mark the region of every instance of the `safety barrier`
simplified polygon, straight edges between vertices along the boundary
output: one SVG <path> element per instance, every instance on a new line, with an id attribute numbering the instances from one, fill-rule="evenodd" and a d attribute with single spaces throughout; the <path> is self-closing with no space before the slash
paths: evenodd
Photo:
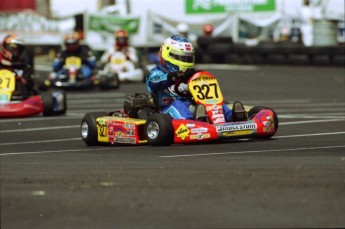
<path id="1" fill-rule="evenodd" d="M 197 42 L 196 53 L 196 61 L 200 63 L 224 63 L 247 64 L 293 64 L 306 64 L 341 65 L 345 66 L 345 45 L 329 46 L 321 46 L 307 47 L 300 43 L 295 43 L 287 41 L 277 43 L 269 42 L 261 42 L 255 46 L 247 46 L 243 44 L 236 44 L 231 41 L 231 38 L 218 38 L 199 38 Z"/>

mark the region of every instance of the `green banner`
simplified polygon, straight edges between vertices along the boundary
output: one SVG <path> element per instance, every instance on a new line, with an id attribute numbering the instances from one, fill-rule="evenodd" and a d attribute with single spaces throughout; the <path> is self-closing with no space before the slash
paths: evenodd
<path id="1" fill-rule="evenodd" d="M 127 17 L 123 17 L 108 15 L 89 15 L 87 24 L 88 26 L 88 30 L 92 31 L 103 32 L 101 31 L 113 33 L 117 30 L 120 29 L 124 29 L 130 34 L 136 33 L 138 32 L 139 24 L 139 18 Z"/>
<path id="2" fill-rule="evenodd" d="M 185 8 L 187 14 L 202 14 L 215 13 L 238 12 L 253 12 L 276 11 L 276 0 L 185 0 Z"/>

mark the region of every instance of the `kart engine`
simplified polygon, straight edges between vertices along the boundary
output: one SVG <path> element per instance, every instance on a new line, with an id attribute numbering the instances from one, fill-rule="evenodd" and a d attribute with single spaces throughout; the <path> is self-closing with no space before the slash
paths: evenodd
<path id="1" fill-rule="evenodd" d="M 134 118 L 141 118 L 146 119 L 146 118 L 152 110 L 154 106 L 154 103 L 152 97 L 148 96 L 147 94 L 141 93 L 134 93 L 136 94 L 129 95 L 125 97 L 124 104 L 124 111 L 129 117 Z"/>

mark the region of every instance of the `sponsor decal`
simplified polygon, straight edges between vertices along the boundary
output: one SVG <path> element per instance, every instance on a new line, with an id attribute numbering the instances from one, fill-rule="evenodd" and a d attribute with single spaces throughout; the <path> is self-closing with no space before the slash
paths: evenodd
<path id="1" fill-rule="evenodd" d="M 197 81 L 201 81 L 200 84 L 208 84 L 202 81 L 207 81 L 214 80 L 214 78 L 213 77 L 209 77 L 204 75 L 201 76 L 203 77 L 196 78 L 192 80 L 196 82 Z"/>
<path id="2" fill-rule="evenodd" d="M 271 12 L 276 10 L 276 0 L 185 0 L 185 8 L 187 14 L 202 14 L 234 12 L 267 12 L 265 11 Z"/>
<path id="3" fill-rule="evenodd" d="M 217 112 L 222 111 L 222 106 L 220 105 L 212 105 L 214 106 L 210 106 L 206 107 L 206 111 L 208 111 L 212 110 L 212 112 Z"/>
<path id="4" fill-rule="evenodd" d="M 115 137 L 114 140 L 114 142 L 129 144 L 135 144 L 135 138 L 125 137 Z"/>
<path id="5" fill-rule="evenodd" d="M 126 136 L 135 136 L 135 130 L 133 129 L 127 129 L 126 132 Z"/>
<path id="6" fill-rule="evenodd" d="M 185 44 L 185 48 L 188 52 L 189 50 L 190 52 L 191 48 L 190 44 Z"/>
<path id="7" fill-rule="evenodd" d="M 195 126 L 195 124 L 187 123 L 186 126 L 188 128 L 194 128 Z"/>
<path id="8" fill-rule="evenodd" d="M 227 137 L 233 136 L 246 135 L 252 134 L 255 131 L 253 130 L 240 130 L 240 131 L 224 132 L 222 132 L 222 136 Z"/>
<path id="9" fill-rule="evenodd" d="M 195 129 L 191 129 L 191 133 L 203 133 L 208 131 L 208 129 L 206 128 L 193 128 Z"/>
<path id="10" fill-rule="evenodd" d="M 131 123 L 124 123 L 124 128 L 129 129 L 134 129 L 135 128 L 135 124 Z"/>
<path id="11" fill-rule="evenodd" d="M 233 125 L 219 126 L 216 127 L 218 133 L 219 132 L 228 132 L 240 130 L 252 130 L 257 128 L 257 126 L 254 122 L 254 124 L 237 124 Z"/>
<path id="12" fill-rule="evenodd" d="M 114 136 L 125 136 L 125 133 L 121 130 L 122 131 L 118 131 L 114 132 Z"/>
<path id="13" fill-rule="evenodd" d="M 133 34 L 138 32 L 140 21 L 141 20 L 137 17 L 128 17 L 113 15 L 89 14 L 87 22 L 87 27 L 89 31 L 93 31 L 101 33 L 113 33 L 115 27 L 116 28 L 122 28 L 126 30 L 129 34 Z"/>
<path id="14" fill-rule="evenodd" d="M 182 140 L 186 140 L 184 139 L 189 136 L 190 132 L 190 130 L 183 124 L 181 124 L 177 129 L 175 132 L 177 136 L 178 138 L 179 136 Z"/>
<path id="15" fill-rule="evenodd" d="M 212 119 L 220 118 L 224 118 L 224 114 L 222 113 L 218 113 L 220 114 L 216 114 L 212 115 Z"/>
<path id="16" fill-rule="evenodd" d="M 214 109 L 211 111 L 213 115 L 216 115 L 223 114 L 222 110 L 223 111 L 222 109 Z"/>
<path id="17" fill-rule="evenodd" d="M 122 122 L 120 122 L 112 120 L 111 125 L 113 125 L 122 126 Z"/>
<path id="18" fill-rule="evenodd" d="M 264 125 L 263 130 L 264 132 L 269 133 L 273 132 L 275 128 L 275 126 L 273 118 L 270 116 L 266 116 L 267 121 L 264 121 L 263 124 Z"/>
<path id="19" fill-rule="evenodd" d="M 214 123 L 225 123 L 225 121 L 226 123 L 225 118 L 218 118 L 214 120 Z"/>
<path id="20" fill-rule="evenodd" d="M 190 139 L 199 139 L 197 140 L 207 139 L 211 137 L 210 134 L 211 133 L 197 133 L 199 134 L 190 135 Z"/>
<path id="21" fill-rule="evenodd" d="M 100 118 L 98 118 L 97 121 L 97 123 L 102 124 L 106 124 L 107 122 L 108 121 Z"/>

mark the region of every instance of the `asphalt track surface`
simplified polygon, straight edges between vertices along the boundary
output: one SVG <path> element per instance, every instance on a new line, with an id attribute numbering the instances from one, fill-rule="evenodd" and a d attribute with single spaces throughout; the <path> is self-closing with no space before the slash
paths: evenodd
<path id="1" fill-rule="evenodd" d="M 56 229 L 132 228 L 304 228 L 345 227 L 345 69 L 338 67 L 285 66 L 243 66 L 221 65 L 216 66 L 202 66 L 218 77 L 224 97 L 229 101 L 240 100 L 247 105 L 264 105 L 275 109 L 278 114 L 280 125 L 277 133 L 270 141 L 240 140 L 214 144 L 173 145 L 168 147 L 134 146 L 115 146 L 87 147 L 81 139 L 79 129 L 82 116 L 87 112 L 115 110 L 122 106 L 124 95 L 139 92 L 147 92 L 143 83 L 122 84 L 120 90 L 104 91 L 68 91 L 68 110 L 66 116 L 52 117 L 35 117 L 0 120 L 1 200 L 1 229 Z"/>

